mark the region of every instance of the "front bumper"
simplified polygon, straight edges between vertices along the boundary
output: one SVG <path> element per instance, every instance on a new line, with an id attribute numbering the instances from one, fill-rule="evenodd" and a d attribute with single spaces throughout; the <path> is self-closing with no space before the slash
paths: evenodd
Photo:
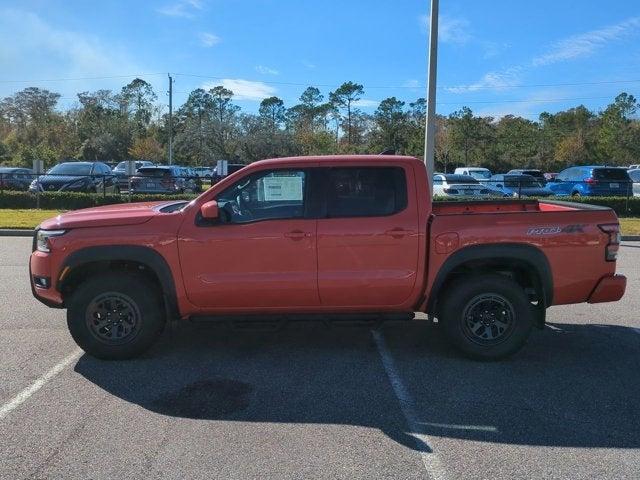
<path id="1" fill-rule="evenodd" d="M 57 308 L 64 308 L 62 294 L 55 288 L 55 283 L 51 271 L 50 255 L 36 250 L 31 255 L 29 263 L 29 277 L 32 293 L 37 300 L 50 307 Z M 45 279 L 49 279 L 47 288 L 36 285 L 35 278 Z"/>
<path id="2" fill-rule="evenodd" d="M 604 277 L 600 280 L 588 299 L 588 303 L 595 303 L 614 302 L 620 300 L 625 293 L 627 280 L 625 276 L 621 275 L 613 275 Z"/>

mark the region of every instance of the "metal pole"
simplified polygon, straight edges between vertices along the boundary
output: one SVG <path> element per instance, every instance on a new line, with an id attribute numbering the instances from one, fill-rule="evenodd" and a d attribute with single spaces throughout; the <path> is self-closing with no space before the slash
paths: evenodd
<path id="1" fill-rule="evenodd" d="M 173 155 L 172 132 L 172 86 L 173 82 L 172 78 L 170 74 L 168 74 L 169 82 L 169 140 L 168 153 L 169 157 L 168 162 L 169 160 L 169 165 L 173 165 Z"/>
<path id="2" fill-rule="evenodd" d="M 429 188 L 430 193 L 433 194 L 433 182 L 435 147 L 436 97 L 437 69 L 438 26 L 439 6 L 439 0 L 431 0 L 431 7 L 428 66 L 427 99 L 427 110 L 425 138 L 425 148 L 424 159 L 426 166 L 428 176 Z"/>

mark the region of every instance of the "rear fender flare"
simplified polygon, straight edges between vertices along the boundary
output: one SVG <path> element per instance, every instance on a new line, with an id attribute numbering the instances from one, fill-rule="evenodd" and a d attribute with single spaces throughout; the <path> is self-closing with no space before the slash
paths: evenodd
<path id="1" fill-rule="evenodd" d="M 471 262 L 493 260 L 497 262 L 513 261 L 520 264 L 524 264 L 532 270 L 538 283 L 536 287 L 542 294 L 542 304 L 544 308 L 551 306 L 553 299 L 553 279 L 550 265 L 546 256 L 540 249 L 532 245 L 513 243 L 499 243 L 466 247 L 452 254 L 445 262 L 436 276 L 427 301 L 426 312 L 433 313 L 441 290 L 451 273 L 457 268 Z"/>

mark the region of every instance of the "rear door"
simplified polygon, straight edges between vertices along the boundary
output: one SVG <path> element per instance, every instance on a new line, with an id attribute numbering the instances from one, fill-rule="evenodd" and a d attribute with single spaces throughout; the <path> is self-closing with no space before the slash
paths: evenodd
<path id="1" fill-rule="evenodd" d="M 328 307 L 389 306 L 400 305 L 411 296 L 416 279 L 419 253 L 418 216 L 414 178 L 409 166 L 349 166 L 325 169 L 325 215 L 318 220 L 317 232 L 318 268 L 318 286 L 321 304 Z"/>

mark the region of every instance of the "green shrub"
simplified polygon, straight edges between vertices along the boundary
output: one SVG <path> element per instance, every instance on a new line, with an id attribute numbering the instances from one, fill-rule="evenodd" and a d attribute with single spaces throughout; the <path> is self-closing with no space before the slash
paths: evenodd
<path id="1" fill-rule="evenodd" d="M 51 193 L 41 193 L 39 207 L 43 209 L 72 210 L 112 204 L 123 203 L 128 202 L 128 196 L 92 194 L 72 192 L 49 192 Z M 36 195 L 26 192 L 3 191 L 0 195 L 0 208 L 11 209 L 30 209 L 37 208 L 38 204 Z M 196 197 L 196 195 L 183 194 L 184 195 L 151 195 L 135 194 L 131 196 L 131 202 L 158 201 L 185 200 L 190 200 Z"/>

